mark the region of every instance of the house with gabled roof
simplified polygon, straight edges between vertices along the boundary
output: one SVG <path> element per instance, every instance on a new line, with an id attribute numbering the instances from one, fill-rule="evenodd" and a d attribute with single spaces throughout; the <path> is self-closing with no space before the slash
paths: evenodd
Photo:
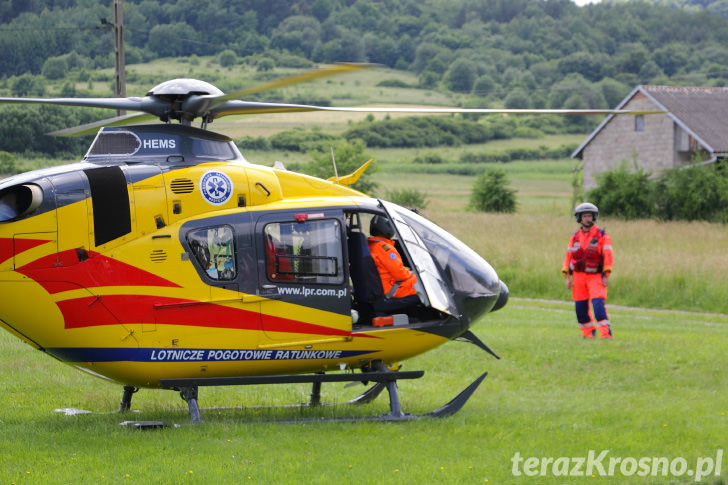
<path id="1" fill-rule="evenodd" d="M 707 164 L 728 157 L 728 88 L 710 87 L 687 87 L 639 85 L 618 105 L 617 110 L 629 110 L 635 114 L 610 114 L 576 150 L 571 157 L 583 159 L 583 183 L 585 192 L 597 187 L 596 174 L 617 169 L 625 160 L 631 168 L 633 164 L 649 173 L 658 174 L 666 170 L 699 161 Z"/>

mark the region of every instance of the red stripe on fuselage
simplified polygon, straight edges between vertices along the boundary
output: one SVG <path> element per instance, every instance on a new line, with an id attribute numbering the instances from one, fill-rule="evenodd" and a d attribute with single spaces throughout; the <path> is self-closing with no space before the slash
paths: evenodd
<path id="1" fill-rule="evenodd" d="M 0 263 L 1 263 L 11 258 L 15 255 L 49 242 L 49 240 L 26 239 L 16 238 L 0 238 Z"/>
<path id="2" fill-rule="evenodd" d="M 145 286 L 168 287 L 181 287 L 175 283 L 133 266 L 94 252 L 85 252 L 81 253 L 88 258 L 79 262 L 79 253 L 75 250 L 68 250 L 57 254 L 53 253 L 17 269 L 16 271 L 36 281 L 52 294 L 69 289 L 64 285 L 59 283 L 70 282 L 81 287 L 89 288 L 115 286 Z"/>
<path id="3" fill-rule="evenodd" d="M 164 297 L 139 295 L 102 295 L 56 302 L 63 315 L 66 329 L 122 324 L 143 324 L 174 325 L 253 330 L 261 330 L 261 321 L 259 312 L 223 306 L 211 303 Z M 265 315 L 265 332 L 299 333 L 332 336 L 349 336 L 351 332 L 273 316 Z"/>

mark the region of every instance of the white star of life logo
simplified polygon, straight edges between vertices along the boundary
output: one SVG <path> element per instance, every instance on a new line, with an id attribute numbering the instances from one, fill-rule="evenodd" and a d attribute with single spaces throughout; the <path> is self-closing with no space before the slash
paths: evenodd
<path id="1" fill-rule="evenodd" d="M 206 171 L 201 178 L 200 187 L 202 195 L 209 204 L 216 205 L 221 205 L 225 203 L 231 198 L 233 191 L 233 183 L 229 176 L 222 172 L 216 171 Z"/>

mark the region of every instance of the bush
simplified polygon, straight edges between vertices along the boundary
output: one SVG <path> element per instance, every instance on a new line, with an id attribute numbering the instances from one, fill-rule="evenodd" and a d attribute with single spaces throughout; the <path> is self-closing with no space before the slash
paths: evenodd
<path id="1" fill-rule="evenodd" d="M 587 196 L 590 201 L 599 207 L 600 212 L 622 218 L 627 219 L 650 218 L 653 214 L 651 199 L 652 184 L 648 179 L 649 174 L 640 169 L 635 172 L 630 172 L 627 168 L 625 161 L 616 170 L 604 172 L 596 176 L 598 187 L 588 192 Z"/>
<path id="2" fill-rule="evenodd" d="M 218 56 L 218 60 L 219 64 L 223 67 L 229 67 L 233 66 L 238 63 L 238 58 L 234 51 L 230 49 L 224 49 Z"/>
<path id="3" fill-rule="evenodd" d="M 594 203 L 605 213 L 625 219 L 654 218 L 665 221 L 670 220 L 685 220 L 690 221 L 701 220 L 713 222 L 728 222 L 728 176 L 715 166 L 707 167 L 696 166 L 687 168 L 678 168 L 670 170 L 657 180 L 649 180 L 649 174 L 640 169 L 631 173 L 623 162 L 617 170 L 605 172 L 597 176 L 598 187 L 588 192 L 588 199 Z"/>
<path id="4" fill-rule="evenodd" d="M 382 87 L 388 87 L 407 88 L 411 87 L 405 82 L 401 80 L 397 79 L 385 79 L 381 81 L 375 86 Z"/>
<path id="5" fill-rule="evenodd" d="M 445 162 L 442 156 L 436 153 L 428 153 L 423 155 L 415 157 L 413 160 L 413 163 L 424 164 L 440 164 Z"/>
<path id="6" fill-rule="evenodd" d="M 576 145 L 562 145 L 556 148 L 550 148 L 543 146 L 536 148 L 515 148 L 497 152 L 467 152 L 462 154 L 459 158 L 459 162 L 471 164 L 478 163 L 504 163 L 514 161 L 543 160 L 548 159 L 561 159 L 568 158 L 570 154 L 574 151 Z"/>
<path id="7" fill-rule="evenodd" d="M 424 210 L 429 203 L 424 193 L 416 189 L 403 189 L 399 190 L 386 191 L 386 199 L 401 206 L 413 209 Z"/>
<path id="8" fill-rule="evenodd" d="M 68 63 L 64 57 L 50 57 L 44 63 L 42 69 L 43 76 L 50 80 L 58 80 L 63 78 L 67 75 L 68 69 Z"/>
<path id="9" fill-rule="evenodd" d="M 11 92 L 14 97 L 33 96 L 42 96 L 45 91 L 45 83 L 43 78 L 39 76 L 34 76 L 30 74 L 25 74 L 15 78 L 11 78 Z"/>
<path id="10" fill-rule="evenodd" d="M 479 123 L 452 117 L 432 116 L 417 116 L 404 118 L 393 119 L 359 125 L 346 131 L 343 136 L 349 140 L 362 139 L 370 147 L 414 147 L 447 145 L 448 146 L 457 146 L 461 144 L 484 143 L 490 138 L 490 132 L 486 127 Z"/>
<path id="11" fill-rule="evenodd" d="M 258 72 L 269 72 L 273 70 L 275 66 L 275 62 L 272 58 L 264 57 L 257 62 L 257 66 L 256 68 Z"/>
<path id="12" fill-rule="evenodd" d="M 17 169 L 15 159 L 13 155 L 7 152 L 0 151 L 0 175 L 7 175 L 16 173 Z"/>
<path id="13" fill-rule="evenodd" d="M 305 151 L 309 149 L 319 147 L 341 139 L 338 135 L 334 135 L 315 131 L 306 131 L 299 129 L 285 131 L 272 135 L 269 139 L 270 145 L 273 149 L 277 149 L 289 151 Z"/>
<path id="14" fill-rule="evenodd" d="M 674 169 L 669 171 L 662 177 L 654 183 L 653 195 L 654 211 L 657 218 L 661 220 L 704 220 L 714 222 L 728 222 L 728 180 L 724 174 L 717 170 L 700 167 L 695 167 L 687 169 Z"/>
<path id="15" fill-rule="evenodd" d="M 271 150 L 271 144 L 266 137 L 257 137 L 245 136 L 235 141 L 236 145 L 242 150 Z"/>
<path id="16" fill-rule="evenodd" d="M 477 211 L 484 212 L 502 212 L 511 213 L 516 211 L 516 199 L 515 195 L 516 191 L 507 187 L 507 181 L 505 171 L 497 169 L 487 170 L 478 176 L 473 186 L 470 201 L 470 208 Z"/>

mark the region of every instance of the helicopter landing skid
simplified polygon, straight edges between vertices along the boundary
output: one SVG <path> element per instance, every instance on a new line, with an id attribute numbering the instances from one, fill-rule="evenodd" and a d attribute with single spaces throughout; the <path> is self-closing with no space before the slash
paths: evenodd
<path id="1" fill-rule="evenodd" d="M 389 421 L 397 421 L 418 419 L 424 417 L 447 417 L 460 410 L 480 384 L 487 374 L 483 374 L 447 404 L 430 413 L 422 415 L 406 414 L 402 412 L 396 381 L 402 379 L 415 379 L 423 376 L 425 371 L 391 371 L 380 362 L 374 362 L 375 371 L 358 374 L 326 374 L 320 373 L 299 375 L 253 376 L 189 379 L 163 379 L 159 381 L 162 388 L 178 390 L 182 398 L 187 402 L 192 424 L 202 422 L 198 401 L 198 386 L 205 386 L 300 383 L 313 383 L 313 389 L 309 406 L 320 405 L 320 385 L 324 382 L 376 382 L 374 386 L 349 403 L 361 404 L 371 402 L 386 388 L 389 394 L 390 413 L 376 418 L 362 418 Z M 316 421 L 327 420 L 315 417 Z M 348 418 L 334 420 L 348 420 Z M 299 419 L 292 421 L 303 421 Z"/>

